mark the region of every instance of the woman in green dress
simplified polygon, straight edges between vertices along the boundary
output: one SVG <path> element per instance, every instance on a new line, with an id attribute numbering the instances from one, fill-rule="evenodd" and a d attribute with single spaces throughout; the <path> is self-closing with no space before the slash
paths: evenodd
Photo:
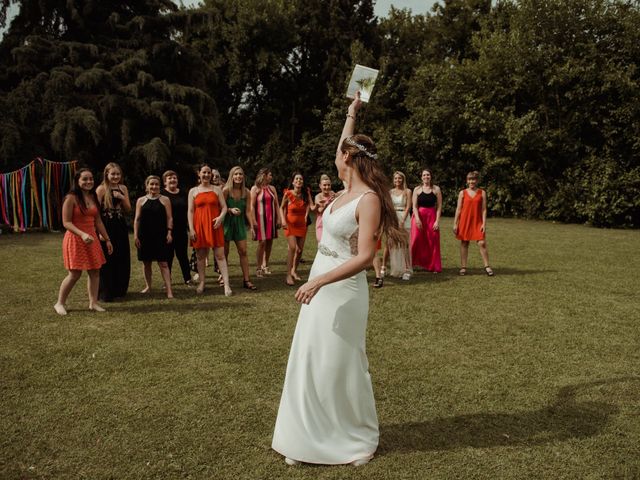
<path id="1" fill-rule="evenodd" d="M 246 188 L 244 172 L 240 166 L 235 166 L 230 170 L 227 181 L 223 189 L 223 193 L 228 207 L 228 214 L 225 218 L 224 223 L 225 251 L 225 256 L 228 257 L 231 240 L 235 242 L 240 260 L 243 277 L 243 288 L 251 290 L 257 289 L 250 280 L 248 259 L 247 252 L 247 225 L 253 236 L 254 226 L 253 214 L 251 210 L 250 191 Z"/>

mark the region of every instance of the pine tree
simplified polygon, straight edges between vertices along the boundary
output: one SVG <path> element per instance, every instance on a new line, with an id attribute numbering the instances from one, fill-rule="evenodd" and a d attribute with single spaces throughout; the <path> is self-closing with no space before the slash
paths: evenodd
<path id="1" fill-rule="evenodd" d="M 0 46 L 0 105 L 5 113 L 0 124 L 0 165 L 11 168 L 23 164 L 38 155 L 65 161 L 77 159 L 98 170 L 109 161 L 120 161 L 129 179 L 138 182 L 148 173 L 159 173 L 168 166 L 189 175 L 194 164 L 207 160 L 215 163 L 222 160 L 226 150 L 215 101 L 207 92 L 210 70 L 197 51 L 182 42 L 182 32 L 188 16 L 169 0 L 102 1 L 98 0 L 21 0 L 19 12 Z M 0 15 L 6 15 L 9 0 L 3 0 Z"/>

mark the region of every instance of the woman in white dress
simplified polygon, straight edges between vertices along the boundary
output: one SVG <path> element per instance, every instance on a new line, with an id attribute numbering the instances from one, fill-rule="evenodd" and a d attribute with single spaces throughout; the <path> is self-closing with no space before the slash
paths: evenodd
<path id="1" fill-rule="evenodd" d="M 371 263 L 376 250 L 377 240 L 383 230 L 394 240 L 401 242 L 405 232 L 400 228 L 387 188 L 388 182 L 378 164 L 374 142 L 365 135 L 353 135 L 356 114 L 361 105 L 359 95 L 350 105 L 336 154 L 335 162 L 339 177 L 347 185 L 344 191 L 323 212 L 323 235 L 307 282 L 296 291 L 295 298 L 302 304 L 291 348 L 283 390 L 271 447 L 283 455 L 287 464 L 294 465 L 301 463 L 364 465 L 371 459 L 378 446 L 378 424 L 365 347 L 369 300 L 365 270 Z"/>
<path id="2" fill-rule="evenodd" d="M 395 245 L 388 241 L 387 244 L 389 250 L 390 266 L 390 275 L 396 277 L 400 277 L 404 280 L 410 280 L 413 271 L 408 244 L 411 228 L 411 218 L 409 214 L 411 205 L 412 195 L 411 190 L 407 188 L 405 174 L 399 170 L 393 173 L 393 182 L 394 188 L 390 190 L 391 198 L 398 218 L 399 224 L 405 230 L 407 242 L 404 246 Z"/>

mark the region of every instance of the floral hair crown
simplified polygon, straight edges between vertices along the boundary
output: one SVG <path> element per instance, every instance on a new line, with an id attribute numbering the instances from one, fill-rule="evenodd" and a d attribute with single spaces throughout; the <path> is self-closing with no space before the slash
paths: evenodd
<path id="1" fill-rule="evenodd" d="M 363 145 L 353 140 L 352 137 L 347 137 L 345 140 L 346 143 L 354 147 L 358 148 L 359 151 L 363 153 L 370 158 L 374 159 L 375 161 L 377 158 L 377 154 L 368 151 L 366 147 Z"/>

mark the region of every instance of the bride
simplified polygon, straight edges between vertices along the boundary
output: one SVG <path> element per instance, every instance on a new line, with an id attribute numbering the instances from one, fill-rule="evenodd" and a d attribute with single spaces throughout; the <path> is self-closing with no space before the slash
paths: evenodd
<path id="1" fill-rule="evenodd" d="M 323 215 L 323 235 L 307 282 L 296 291 L 295 298 L 302 304 L 291 348 L 272 444 L 272 448 L 284 456 L 287 464 L 294 465 L 301 463 L 365 465 L 373 456 L 378 444 L 378 422 L 365 348 L 369 301 L 365 270 L 372 263 L 377 241 L 383 230 L 391 239 L 403 244 L 404 232 L 400 229 L 387 186 L 388 182 L 378 164 L 375 145 L 368 136 L 353 134 L 357 112 L 362 104 L 359 93 L 350 104 L 336 154 L 335 162 L 339 177 L 346 185 L 344 192 L 325 208 Z"/>

